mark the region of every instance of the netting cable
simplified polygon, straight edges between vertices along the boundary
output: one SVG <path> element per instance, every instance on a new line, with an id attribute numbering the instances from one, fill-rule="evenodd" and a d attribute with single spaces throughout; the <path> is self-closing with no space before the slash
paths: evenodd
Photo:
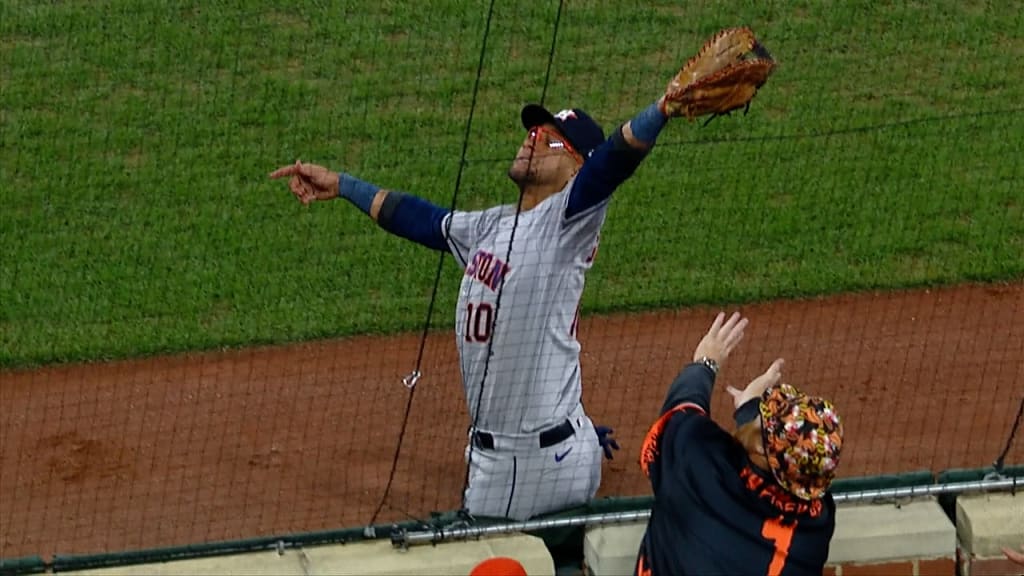
<path id="1" fill-rule="evenodd" d="M 377 507 L 368 525 L 374 525 L 388 499 L 394 480 L 408 423 L 417 384 L 422 374 L 422 362 L 436 301 L 446 254 L 443 251 L 439 257 L 432 290 L 419 342 L 419 347 L 415 366 L 412 372 L 403 378 L 402 383 L 409 390 L 403 417 L 387 482 Z M 466 162 L 466 158 L 484 64 L 495 4 L 495 0 L 491 0 L 484 28 L 480 51 L 469 111 L 465 125 L 460 160 L 450 206 L 453 211 L 456 205 Z M 451 225 L 451 219 L 448 217 L 446 224 L 446 238 Z"/>
<path id="2" fill-rule="evenodd" d="M 1005 464 L 1005 459 L 1009 452 L 1020 426 L 1024 412 L 1024 396 L 1022 396 L 1018 410 L 1013 424 L 1005 445 L 1002 451 L 994 462 L 993 466 L 996 472 L 1001 474 Z"/>
<path id="3" fill-rule="evenodd" d="M 540 104 L 544 105 L 554 59 L 564 0 L 560 0 L 557 11 L 552 31 L 552 37 L 541 95 Z M 490 362 L 493 355 L 494 336 L 487 341 L 487 354 L 479 384 L 479 392 L 476 399 L 475 408 L 472 413 L 472 430 L 476 430 L 486 380 L 489 374 Z M 505 255 L 505 263 L 510 262 L 519 222 L 525 190 L 521 186 L 508 245 Z M 507 275 L 502 275 L 496 294 L 492 323 L 496 329 L 500 316 L 502 297 Z M 465 494 L 469 481 L 469 473 L 476 444 L 470 439 L 467 455 L 467 466 L 462 493 Z M 528 161 L 527 173 L 537 147 L 533 146 Z M 464 501 L 462 513 L 468 516 L 469 514 Z M 513 503 L 509 498 L 508 507 Z M 509 509 L 506 509 L 506 517 Z"/>

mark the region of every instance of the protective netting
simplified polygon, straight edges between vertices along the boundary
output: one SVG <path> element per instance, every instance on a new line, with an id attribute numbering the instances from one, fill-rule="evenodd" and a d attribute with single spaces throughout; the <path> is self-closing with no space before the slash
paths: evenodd
<path id="1" fill-rule="evenodd" d="M 459 267 L 437 253 L 387 235 L 344 201 L 303 208 L 267 172 L 301 158 L 466 211 L 517 201 L 505 172 L 524 134 L 517 115 L 525 102 L 584 107 L 609 131 L 655 99 L 678 66 L 715 30 L 744 23 L 754 28 L 782 64 L 745 115 L 722 118 L 705 127 L 680 121 L 668 125 L 652 155 L 613 198 L 580 310 L 584 402 L 593 421 L 614 426 L 622 450 L 605 466 L 600 496 L 648 494 L 637 464 L 639 446 L 668 386 L 718 309 L 740 308 L 753 322 L 719 384 L 742 385 L 781 355 L 789 380 L 835 401 L 848 426 L 841 477 L 990 465 L 1005 445 L 1024 392 L 1024 179 L 1018 150 L 1024 138 L 1024 78 L 1004 64 L 1024 54 L 1023 17 L 1013 4 L 948 2 L 917 4 L 770 2 L 749 6 L 670 2 L 417 0 L 316 3 L 107 1 L 54 3 L 7 0 L 1 3 L 0 252 L 0 557 L 117 551 L 353 526 L 419 517 L 460 506 L 468 418 L 453 336 Z M 1024 442 L 1011 443 L 1005 463 L 1024 463 Z M 727 420 L 730 401 L 718 393 L 712 413 Z M 417 368 L 422 374 L 413 397 L 401 380 Z"/>

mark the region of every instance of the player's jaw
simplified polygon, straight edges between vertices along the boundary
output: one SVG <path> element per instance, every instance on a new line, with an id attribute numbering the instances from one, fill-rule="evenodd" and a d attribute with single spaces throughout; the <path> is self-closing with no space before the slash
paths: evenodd
<path id="1" fill-rule="evenodd" d="M 516 157 L 513 161 L 507 175 L 522 189 L 546 187 L 557 184 L 558 175 L 561 171 L 557 162 L 550 158 L 532 157 Z"/>
<path id="2" fill-rule="evenodd" d="M 521 187 L 528 184 L 534 183 L 538 178 L 538 172 L 542 169 L 543 159 L 535 155 L 534 151 L 522 147 L 510 165 L 508 172 L 508 177 Z"/>

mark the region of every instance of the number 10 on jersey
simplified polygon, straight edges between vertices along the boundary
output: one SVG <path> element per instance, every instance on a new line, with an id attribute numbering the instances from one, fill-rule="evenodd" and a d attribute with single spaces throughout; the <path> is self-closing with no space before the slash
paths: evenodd
<path id="1" fill-rule="evenodd" d="M 466 320 L 464 328 L 464 338 L 466 342 L 472 342 L 483 343 L 487 342 L 490 338 L 493 326 L 494 314 L 494 309 L 490 303 L 482 302 L 477 304 L 471 303 L 467 303 L 467 307 Z"/>

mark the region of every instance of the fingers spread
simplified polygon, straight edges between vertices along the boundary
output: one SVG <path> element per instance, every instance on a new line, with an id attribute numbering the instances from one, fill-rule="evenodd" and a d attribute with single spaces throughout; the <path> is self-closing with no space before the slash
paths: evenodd
<path id="1" fill-rule="evenodd" d="M 727 332 L 731 332 L 741 318 L 739 312 L 734 312 L 726 322 L 722 328 Z"/>
<path id="2" fill-rule="evenodd" d="M 744 318 L 733 326 L 727 334 L 725 343 L 728 349 L 730 350 L 738 344 L 743 338 L 745 333 L 745 329 L 749 322 L 748 318 Z"/>
<path id="3" fill-rule="evenodd" d="M 719 312 L 716 316 L 714 321 L 708 332 L 710 334 L 715 334 L 721 329 L 724 318 L 724 312 Z"/>

